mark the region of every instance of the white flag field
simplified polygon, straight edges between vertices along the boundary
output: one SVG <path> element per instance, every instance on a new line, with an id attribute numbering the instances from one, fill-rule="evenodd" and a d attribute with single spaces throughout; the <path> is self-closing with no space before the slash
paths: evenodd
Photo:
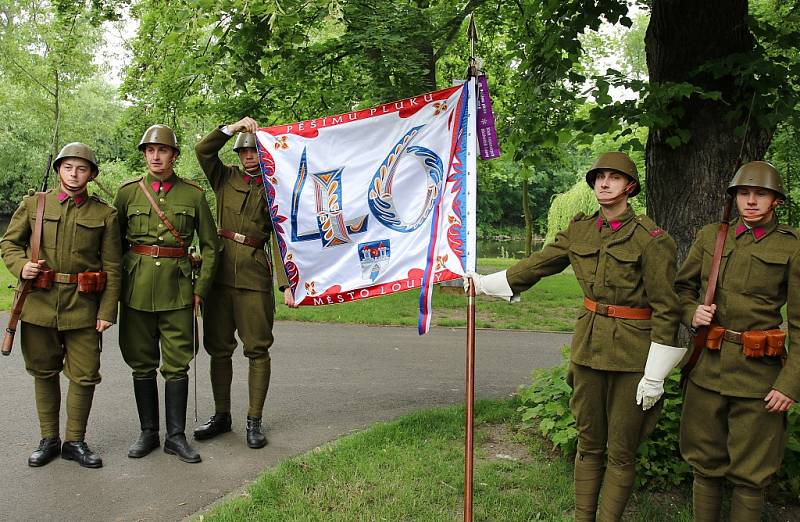
<path id="1" fill-rule="evenodd" d="M 420 288 L 419 333 L 423 334 L 430 328 L 432 285 L 457 278 L 475 269 L 476 257 L 475 193 L 476 187 L 475 93 L 473 80 L 457 86 L 363 110 L 258 130 L 259 157 L 277 241 L 295 301 L 302 306 L 329 305 L 380 296 Z"/>

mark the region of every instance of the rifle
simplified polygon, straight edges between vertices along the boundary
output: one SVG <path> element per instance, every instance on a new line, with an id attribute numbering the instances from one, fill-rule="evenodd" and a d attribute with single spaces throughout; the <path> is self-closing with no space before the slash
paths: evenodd
<path id="1" fill-rule="evenodd" d="M 720 268 L 722 253 L 729 226 L 730 214 L 732 209 L 733 197 L 727 194 L 716 239 L 715 247 L 704 300 L 704 305 L 709 306 L 713 304 Z M 683 387 L 689 375 L 696 364 L 702 352 L 705 347 L 709 328 L 708 326 L 701 326 L 697 331 L 692 340 L 693 346 L 692 353 L 689 360 L 681 370 L 680 386 Z"/>
<path id="2" fill-rule="evenodd" d="M 3 356 L 8 356 L 11 352 L 18 322 L 20 318 L 23 306 L 32 288 L 35 278 L 22 280 L 16 289 L 11 312 L 0 351 Z M 31 240 L 31 261 L 38 264 L 43 226 L 43 218 L 45 199 L 45 191 L 47 190 L 52 158 L 52 152 L 48 157 L 44 172 L 43 179 L 40 187 L 40 191 L 36 194 L 38 199 L 37 205 L 35 226 Z"/>

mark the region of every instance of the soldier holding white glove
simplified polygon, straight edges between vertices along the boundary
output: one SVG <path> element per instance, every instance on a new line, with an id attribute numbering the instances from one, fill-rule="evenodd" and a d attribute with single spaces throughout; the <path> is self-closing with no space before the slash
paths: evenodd
<path id="1" fill-rule="evenodd" d="M 640 381 L 637 389 L 636 400 L 637 404 L 641 406 L 643 410 L 647 410 L 654 406 L 664 393 L 664 380 L 680 361 L 687 352 L 686 348 L 670 346 L 652 342 L 649 349 L 648 358 L 645 366 L 644 375 Z"/>

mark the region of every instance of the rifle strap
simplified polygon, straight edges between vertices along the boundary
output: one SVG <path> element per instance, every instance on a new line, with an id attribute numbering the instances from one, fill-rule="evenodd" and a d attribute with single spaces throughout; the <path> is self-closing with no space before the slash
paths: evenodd
<path id="1" fill-rule="evenodd" d="M 729 227 L 728 219 L 724 219 L 720 224 L 716 238 L 715 246 L 704 301 L 704 305 L 709 306 L 714 303 L 715 292 L 718 280 L 723 250 Z M 684 377 L 688 375 L 696 364 L 704 348 L 704 344 L 699 343 L 695 343 L 690 358 L 682 370 Z M 697 336 L 705 338 L 704 332 L 709 327 L 705 326 L 700 329 L 703 333 L 698 332 Z"/>
<path id="2" fill-rule="evenodd" d="M 160 208 L 153 197 L 147 189 L 142 179 L 140 179 L 138 183 L 140 189 L 148 200 L 150 205 L 156 212 L 159 218 L 175 238 L 182 248 L 186 248 L 186 243 L 179 233 L 169 220 L 164 212 Z"/>
<path id="3" fill-rule="evenodd" d="M 31 240 L 31 261 L 35 263 L 39 261 L 43 228 L 43 220 L 46 192 L 37 192 L 37 204 L 35 222 L 33 233 Z M 10 315 L 7 330 L 16 331 L 16 327 L 20 318 L 23 306 L 34 280 L 24 280 L 17 293 Z"/>

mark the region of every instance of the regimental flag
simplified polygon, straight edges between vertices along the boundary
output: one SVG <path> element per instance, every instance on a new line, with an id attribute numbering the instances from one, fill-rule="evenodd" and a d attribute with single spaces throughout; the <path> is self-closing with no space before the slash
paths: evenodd
<path id="1" fill-rule="evenodd" d="M 302 305 L 328 305 L 420 288 L 420 335 L 429 329 L 432 284 L 459 278 L 475 267 L 475 82 L 468 83 L 364 110 L 262 129 L 258 133 L 260 161 L 275 232 L 295 301 Z"/>

